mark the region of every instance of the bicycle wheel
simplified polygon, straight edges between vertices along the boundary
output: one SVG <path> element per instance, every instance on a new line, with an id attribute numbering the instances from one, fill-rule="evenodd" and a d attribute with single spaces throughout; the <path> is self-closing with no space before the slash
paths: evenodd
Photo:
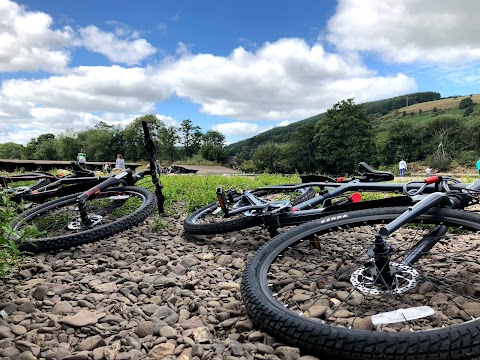
<path id="1" fill-rule="evenodd" d="M 230 217 L 224 217 L 224 214 L 218 203 L 212 203 L 197 210 L 188 216 L 184 222 L 184 228 L 186 232 L 200 235 L 215 234 L 236 231 L 256 226 L 261 224 L 262 220 L 257 211 L 244 211 Z M 289 199 L 294 206 L 315 196 L 315 190 L 311 187 L 305 188 L 295 189 L 295 191 L 287 190 L 255 190 L 251 191 L 256 197 L 266 202 Z M 233 198 L 233 203 L 229 204 L 229 210 L 236 210 L 244 206 L 248 206 L 249 204 L 242 203 L 242 194 Z"/>
<path id="2" fill-rule="evenodd" d="M 242 297 L 251 318 L 258 326 L 287 343 L 324 355 L 345 359 L 463 359 L 480 355 L 480 234 L 480 216 L 466 211 L 435 208 L 399 229 L 386 240 L 396 251 L 390 260 L 390 266 L 395 269 L 394 279 L 390 284 L 374 282 L 367 269 L 371 263 L 374 237 L 382 225 L 398 217 L 406 208 L 384 208 L 342 213 L 303 224 L 274 238 L 262 246 L 246 266 L 241 285 Z M 448 226 L 448 230 L 432 248 L 413 264 L 403 261 L 409 255 L 419 239 L 437 225 Z"/>
<path id="3" fill-rule="evenodd" d="M 80 220 L 76 199 L 79 194 L 75 194 L 60 198 L 40 205 L 16 217 L 11 224 L 14 230 L 25 230 L 28 234 L 28 240 L 21 244 L 21 248 L 28 251 L 38 252 L 76 246 L 109 237 L 140 223 L 152 213 L 156 205 L 155 195 L 148 190 L 140 187 L 126 187 L 109 188 L 86 200 L 87 211 L 92 222 L 87 228 Z"/>
<path id="4" fill-rule="evenodd" d="M 7 194 L 11 196 L 19 195 L 26 192 L 35 190 L 47 185 L 52 181 L 48 178 L 42 178 L 37 180 L 27 180 L 15 182 L 5 182 L 6 186 L 2 188 L 2 192 Z"/>

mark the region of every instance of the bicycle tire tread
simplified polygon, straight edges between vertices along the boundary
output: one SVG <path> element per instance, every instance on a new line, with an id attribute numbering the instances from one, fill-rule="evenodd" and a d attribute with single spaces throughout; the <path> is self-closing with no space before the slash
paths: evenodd
<path id="1" fill-rule="evenodd" d="M 341 330 L 320 323 L 314 326 L 310 323 L 302 322 L 301 318 L 291 319 L 289 314 L 278 309 L 260 292 L 256 274 L 260 266 L 262 259 L 256 255 L 261 254 L 265 257 L 277 245 L 284 234 L 274 238 L 262 246 L 248 262 L 245 268 L 241 284 L 241 291 L 242 299 L 251 320 L 263 330 L 293 346 L 312 351 L 319 352 L 324 356 L 335 358 L 370 359 L 410 360 L 443 359 L 464 359 L 480 355 L 480 320 L 464 323 L 462 326 L 416 333 L 403 334 L 399 336 L 395 333 L 378 333 L 372 336 L 370 331 L 349 329 Z M 459 219 L 474 216 L 479 220 L 480 216 L 465 211 L 451 210 L 447 211 L 435 209 L 439 214 L 457 213 Z M 304 224 L 292 230 L 295 234 L 301 232 L 301 228 L 311 224 Z M 377 209 L 384 212 L 389 209 Z"/>
<path id="2" fill-rule="evenodd" d="M 27 252 L 36 253 L 82 245 L 110 237 L 126 230 L 142 222 L 150 215 L 154 212 L 156 205 L 156 197 L 151 191 L 147 190 L 144 194 L 148 194 L 143 206 L 133 213 L 126 216 L 121 221 L 117 221 L 82 232 L 51 238 L 47 238 L 32 240 L 28 240 L 20 245 L 20 249 Z M 57 199 L 33 209 L 26 213 L 30 214 L 39 208 L 43 208 L 62 201 L 68 198 L 76 197 L 76 194 L 63 198 Z M 13 223 L 18 223 L 22 219 L 23 214 L 15 219 Z M 131 190 L 138 191 L 136 187 L 125 187 L 126 190 Z"/>
<path id="3" fill-rule="evenodd" d="M 217 203 L 211 203 L 195 211 L 186 218 L 183 225 L 186 232 L 197 235 L 209 235 L 237 231 L 261 225 L 263 221 L 259 216 L 245 216 L 217 223 L 203 223 L 199 224 L 194 221 L 197 215 L 213 207 L 217 207 Z M 315 196 L 315 190 L 311 187 L 291 201 L 293 206 L 310 199 Z"/>

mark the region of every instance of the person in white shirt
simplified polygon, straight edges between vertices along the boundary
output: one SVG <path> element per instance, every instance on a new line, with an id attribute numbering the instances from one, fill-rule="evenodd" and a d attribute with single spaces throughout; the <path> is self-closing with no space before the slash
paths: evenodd
<path id="1" fill-rule="evenodd" d="M 399 163 L 400 176 L 403 177 L 405 173 L 405 171 L 407 168 L 407 164 L 405 160 L 403 158 Z"/>
<path id="2" fill-rule="evenodd" d="M 80 167 L 85 168 L 86 168 L 86 154 L 84 149 L 82 148 L 81 152 L 78 153 L 77 157 L 77 161 Z"/>

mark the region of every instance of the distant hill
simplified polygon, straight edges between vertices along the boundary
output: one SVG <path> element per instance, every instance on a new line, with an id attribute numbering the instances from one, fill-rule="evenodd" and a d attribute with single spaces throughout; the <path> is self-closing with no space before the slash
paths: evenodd
<path id="1" fill-rule="evenodd" d="M 432 110 L 435 106 L 438 110 L 450 107 L 458 107 L 458 103 L 466 96 L 452 98 L 442 99 L 440 93 L 434 92 L 419 92 L 371 102 L 363 103 L 366 112 L 377 120 L 387 116 L 393 112 L 396 113 L 406 111 L 407 113 L 414 112 L 418 112 L 418 108 L 424 111 Z M 259 134 L 251 138 L 234 143 L 226 147 L 229 155 L 236 156 L 242 159 L 250 159 L 253 153 L 257 147 L 268 142 L 279 143 L 285 143 L 290 142 L 294 133 L 304 125 L 313 123 L 325 116 L 325 112 L 303 120 L 301 120 L 286 126 L 277 127 Z M 475 95 L 473 100 L 478 103 L 480 100 L 480 95 Z M 477 101 L 475 96 L 479 96 Z"/>
<path id="2" fill-rule="evenodd" d="M 323 113 L 285 126 L 277 127 L 261 133 L 251 138 L 234 143 L 226 147 L 229 154 L 244 159 L 250 159 L 255 149 L 260 145 L 268 142 L 283 143 L 289 142 L 291 140 L 291 136 L 302 126 L 308 124 L 313 123 L 326 115 Z"/>
<path id="3" fill-rule="evenodd" d="M 430 111 L 435 108 L 438 110 L 443 110 L 458 109 L 461 100 L 471 96 L 454 96 L 456 97 L 451 97 L 428 102 L 424 103 L 419 103 L 403 107 L 397 110 L 400 112 L 405 111 L 408 113 L 412 112 L 418 113 L 419 110 L 426 111 Z M 480 94 L 471 95 L 472 100 L 476 103 L 480 103 Z"/>

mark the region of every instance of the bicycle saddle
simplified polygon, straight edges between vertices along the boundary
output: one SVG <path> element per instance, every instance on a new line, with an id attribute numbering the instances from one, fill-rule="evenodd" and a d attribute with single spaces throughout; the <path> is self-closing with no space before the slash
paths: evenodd
<path id="1" fill-rule="evenodd" d="M 358 171 L 359 177 L 360 182 L 370 182 L 389 181 L 394 179 L 394 174 L 390 172 L 386 171 L 382 171 L 376 170 L 364 162 L 360 162 Z"/>

